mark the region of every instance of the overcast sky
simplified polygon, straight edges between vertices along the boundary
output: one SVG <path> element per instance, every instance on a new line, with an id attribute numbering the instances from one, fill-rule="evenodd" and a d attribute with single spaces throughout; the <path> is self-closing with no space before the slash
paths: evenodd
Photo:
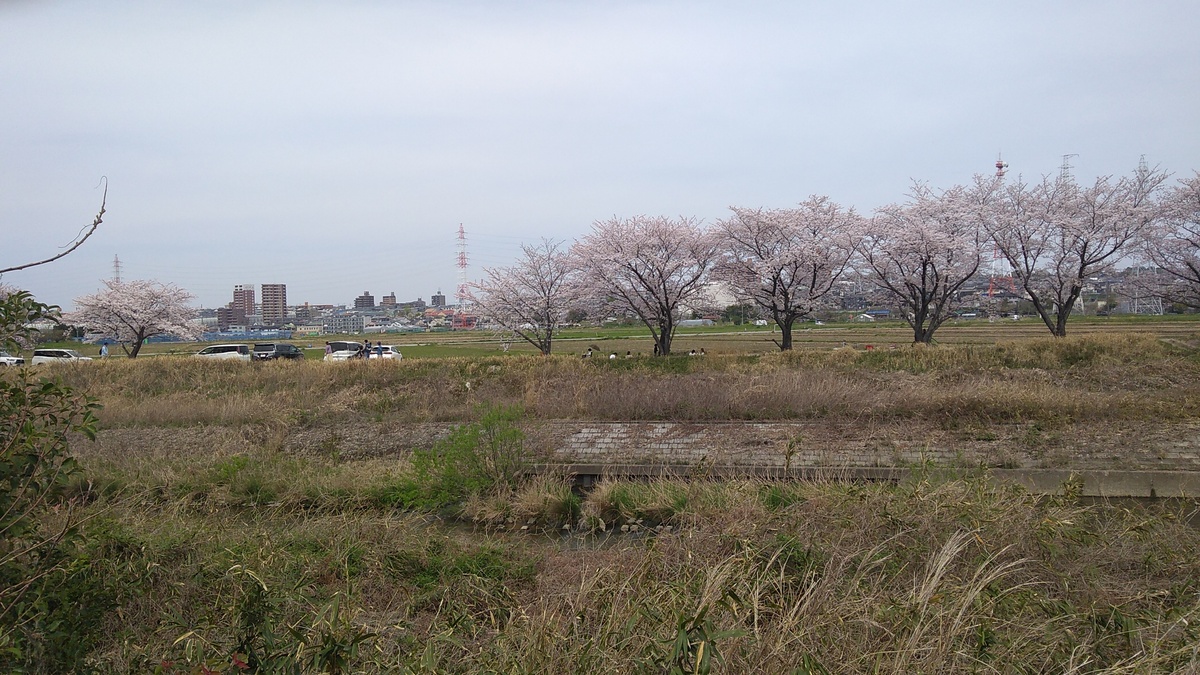
<path id="1" fill-rule="evenodd" d="M 722 219 L 730 206 L 788 207 L 818 193 L 865 212 L 904 198 L 914 178 L 943 188 L 992 171 L 998 153 L 1026 178 L 1057 172 L 1066 153 L 1080 180 L 1132 171 L 1141 157 L 1182 177 L 1200 168 L 1200 8 L 1196 0 L 1102 2 L 658 2 L 28 2 L 0 1 L 0 268 L 54 254 L 92 219 L 100 203 L 99 177 L 109 177 L 108 213 L 95 237 L 63 261 L 1 279 L 69 309 L 73 298 L 96 290 L 119 255 L 125 279 L 155 279 L 185 287 L 207 308 L 228 303 L 235 283 L 287 283 L 289 303 L 350 303 L 362 291 L 428 301 L 439 288 L 454 302 L 458 224 L 466 228 L 470 279 L 515 260 L 520 243 L 581 237 L 599 219 L 647 214 Z"/>

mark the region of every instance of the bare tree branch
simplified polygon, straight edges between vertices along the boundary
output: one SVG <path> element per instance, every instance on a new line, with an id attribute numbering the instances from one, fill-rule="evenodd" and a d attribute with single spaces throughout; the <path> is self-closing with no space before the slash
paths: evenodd
<path id="1" fill-rule="evenodd" d="M 101 206 L 91 225 L 83 228 L 81 238 L 79 235 L 67 249 L 52 257 L 39 261 L 2 269 L 0 269 L 0 275 L 13 271 L 17 271 L 46 264 L 62 258 L 74 251 L 86 241 L 96 230 L 98 225 L 102 223 L 102 218 L 105 212 L 107 189 L 107 177 L 102 177 L 102 183 L 104 187 Z"/>

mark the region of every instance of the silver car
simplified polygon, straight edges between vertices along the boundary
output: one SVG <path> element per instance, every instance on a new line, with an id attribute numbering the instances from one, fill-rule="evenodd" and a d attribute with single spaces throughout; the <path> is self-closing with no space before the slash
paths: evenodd
<path id="1" fill-rule="evenodd" d="M 7 351 L 0 350 L 0 366 L 21 366 L 25 364 L 24 358 L 17 356 L 11 356 Z"/>

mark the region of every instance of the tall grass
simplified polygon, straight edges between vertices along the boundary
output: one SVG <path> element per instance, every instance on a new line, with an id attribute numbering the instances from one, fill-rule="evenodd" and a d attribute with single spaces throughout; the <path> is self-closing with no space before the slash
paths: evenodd
<path id="1" fill-rule="evenodd" d="M 100 619 L 80 643 L 93 645 L 86 662 L 95 672 L 233 672 L 245 665 L 263 672 L 922 672 L 1188 673 L 1200 660 L 1200 536 L 1194 502 L 1180 507 L 1080 503 L 1071 483 L 1050 500 L 978 479 L 941 481 L 922 476 L 900 485 L 742 481 L 607 481 L 581 496 L 560 476 L 472 482 L 463 467 L 504 468 L 480 448 L 517 448 L 519 439 L 466 424 L 415 459 L 434 468 L 451 464 L 471 487 L 438 513 L 406 511 L 396 492 L 419 474 L 408 460 L 365 459 L 351 447 L 396 426 L 420 422 L 473 422 L 481 409 L 519 406 L 533 419 L 810 419 L 852 424 L 910 420 L 944 426 L 1013 422 L 1192 421 L 1200 404 L 1195 354 L 1147 336 L 1126 334 L 997 344 L 650 359 L 491 357 L 380 363 L 207 363 L 192 359 L 96 362 L 54 371 L 103 403 L 101 442 L 76 446 L 84 473 L 62 495 L 85 505 L 86 518 L 62 594 Z M 289 454 L 289 441 L 301 434 L 327 439 L 315 453 Z"/>
<path id="2" fill-rule="evenodd" d="M 580 360 L 576 358 L 525 356 L 330 364 L 318 362 L 254 364 L 207 363 L 196 360 L 115 360 L 59 370 L 67 380 L 99 398 L 105 406 L 103 422 L 108 428 L 254 424 L 291 428 L 334 424 L 438 422 L 467 420 L 476 405 L 521 405 L 529 416 L 546 419 L 683 420 L 824 419 L 838 420 L 907 419 L 934 421 L 1135 420 L 1185 419 L 1200 413 L 1200 363 L 1191 355 L 1140 333 L 1076 338 L 1031 340 L 986 346 L 962 345 L 865 350 L 810 350 L 764 355 Z"/>
<path id="3" fill-rule="evenodd" d="M 580 498 L 551 476 L 481 500 L 465 509 L 484 529 L 396 511 L 373 497 L 396 471 L 377 461 L 310 461 L 261 452 L 178 459 L 169 472 L 155 467 L 162 459 L 133 456 L 86 459 L 94 518 L 88 523 L 87 556 L 109 585 L 114 603 L 89 659 L 101 672 L 145 672 L 169 662 L 173 671 L 229 670 L 248 645 L 266 655 L 272 643 L 310 660 L 323 648 L 344 650 L 357 638 L 361 648 L 347 658 L 347 672 L 661 672 L 706 661 L 713 672 L 923 672 L 1185 672 L 1196 664 L 1200 607 L 1200 531 L 1185 524 L 1190 512 L 1153 507 L 1078 503 L 1069 484 L 1057 498 L 1043 499 L 976 479 L 884 485 L 697 481 L 607 482 Z"/>

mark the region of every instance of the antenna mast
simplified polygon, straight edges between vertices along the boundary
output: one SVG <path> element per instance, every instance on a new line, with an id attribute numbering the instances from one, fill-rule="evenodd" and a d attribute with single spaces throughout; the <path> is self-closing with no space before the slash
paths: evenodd
<path id="1" fill-rule="evenodd" d="M 118 256 L 114 253 L 113 266 L 113 281 L 116 283 L 121 283 L 121 263 Z"/>
<path id="2" fill-rule="evenodd" d="M 464 227 L 460 222 L 457 235 L 458 243 L 457 266 L 459 270 L 459 283 L 456 295 L 459 307 L 464 306 L 469 293 L 468 288 L 467 271 L 468 265 L 467 242 Z"/>
<path id="3" fill-rule="evenodd" d="M 1155 291 L 1161 285 L 1158 276 L 1158 268 L 1152 267 L 1148 269 L 1142 267 L 1138 267 L 1133 270 L 1134 281 L 1132 285 L 1133 293 L 1130 303 L 1133 314 L 1164 315 L 1164 310 L 1162 299 Z M 1145 274 L 1153 277 L 1148 281 L 1142 278 Z"/>
<path id="4" fill-rule="evenodd" d="M 1015 298 L 1017 294 L 1013 276 L 1001 251 L 999 245 L 993 242 L 993 248 L 987 295 L 989 301 L 995 301 L 997 291 L 1009 290 Z M 997 180 L 1003 180 L 1009 163 L 1003 161 L 1002 155 L 998 153 L 997 161 L 995 162 L 996 172 L 995 176 Z"/>
<path id="5" fill-rule="evenodd" d="M 1068 180 L 1072 178 L 1071 171 L 1072 167 L 1070 163 L 1070 158 L 1080 156 L 1076 153 L 1064 154 L 1062 157 L 1062 164 L 1060 168 L 1060 180 Z"/>

